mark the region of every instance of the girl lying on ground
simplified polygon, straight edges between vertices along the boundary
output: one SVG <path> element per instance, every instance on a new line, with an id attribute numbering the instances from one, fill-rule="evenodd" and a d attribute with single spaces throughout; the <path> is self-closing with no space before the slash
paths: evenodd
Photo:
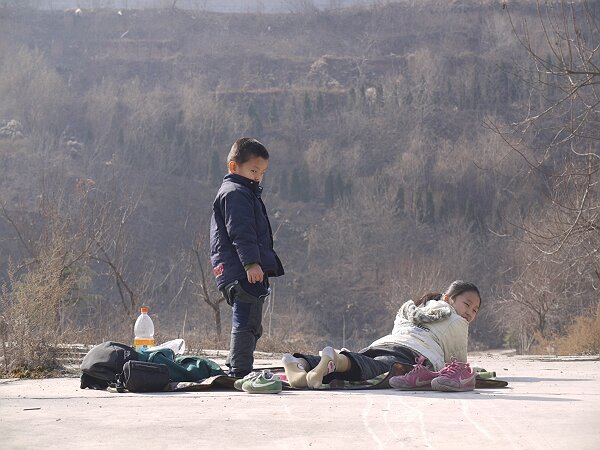
<path id="1" fill-rule="evenodd" d="M 291 386 L 315 388 L 334 379 L 353 381 L 365 381 L 389 371 L 396 362 L 411 366 L 416 361 L 414 369 L 405 375 L 392 377 L 389 382 L 392 387 L 400 389 L 432 389 L 450 391 L 463 391 L 475 389 L 475 373 L 466 362 L 467 358 L 468 324 L 475 319 L 481 303 L 480 291 L 474 284 L 456 279 L 446 290 L 444 294 L 427 294 L 416 302 L 410 300 L 403 304 L 397 313 L 392 333 L 377 340 L 360 352 L 339 351 L 327 346 L 320 352 L 320 356 L 286 353 L 282 360 L 288 381 Z"/>

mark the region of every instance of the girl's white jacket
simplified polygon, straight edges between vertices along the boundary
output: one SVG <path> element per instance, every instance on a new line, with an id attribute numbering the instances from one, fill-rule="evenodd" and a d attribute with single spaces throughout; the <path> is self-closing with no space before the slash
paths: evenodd
<path id="1" fill-rule="evenodd" d="M 397 313 L 392 333 L 376 340 L 368 348 L 382 348 L 398 346 L 408 347 L 422 355 L 432 364 L 435 371 L 439 371 L 447 363 L 451 362 L 452 358 L 463 362 L 467 362 L 468 321 L 458 315 L 452 306 L 443 301 L 431 300 L 425 305 L 417 307 L 411 299 L 403 304 Z"/>

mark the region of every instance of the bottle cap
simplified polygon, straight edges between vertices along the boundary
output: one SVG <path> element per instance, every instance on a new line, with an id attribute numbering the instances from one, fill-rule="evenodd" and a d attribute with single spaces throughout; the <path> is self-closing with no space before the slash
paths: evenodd
<path id="1" fill-rule="evenodd" d="M 143 314 L 145 313 L 146 315 L 149 311 L 149 308 L 147 306 L 143 306 L 140 308 L 140 312 Z"/>

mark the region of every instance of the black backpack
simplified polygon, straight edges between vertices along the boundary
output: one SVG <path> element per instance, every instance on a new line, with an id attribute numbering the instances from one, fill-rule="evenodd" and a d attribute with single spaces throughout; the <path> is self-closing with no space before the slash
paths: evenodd
<path id="1" fill-rule="evenodd" d="M 118 392 L 124 392 L 124 390 L 131 392 L 154 392 L 163 391 L 170 381 L 169 371 L 167 365 L 141 361 L 130 360 L 124 364 L 123 371 L 118 377 L 117 383 L 114 386 Z"/>
<path id="2" fill-rule="evenodd" d="M 116 342 L 108 341 L 100 344 L 92 348 L 84 357 L 81 366 L 82 373 L 81 378 L 81 389 L 89 388 L 102 390 L 108 388 L 109 384 L 116 382 L 118 375 L 122 373 L 125 363 L 131 360 L 135 361 L 139 360 L 139 355 L 132 347 Z"/>

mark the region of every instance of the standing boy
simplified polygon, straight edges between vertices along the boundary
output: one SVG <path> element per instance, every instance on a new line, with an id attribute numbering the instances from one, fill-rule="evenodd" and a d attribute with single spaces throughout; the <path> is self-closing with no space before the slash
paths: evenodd
<path id="1" fill-rule="evenodd" d="M 231 376 L 243 377 L 252 371 L 256 344 L 262 333 L 262 312 L 264 300 L 270 293 L 268 277 L 284 275 L 283 266 L 273 248 L 273 240 L 272 231 L 265 207 L 261 197 L 262 187 L 260 183 L 268 167 L 269 152 L 257 139 L 247 138 L 240 138 L 232 146 L 227 159 L 228 173 L 224 178 L 213 204 L 210 239 L 211 249 L 211 261 L 218 288 L 233 309 L 230 349 L 226 362 Z"/>

